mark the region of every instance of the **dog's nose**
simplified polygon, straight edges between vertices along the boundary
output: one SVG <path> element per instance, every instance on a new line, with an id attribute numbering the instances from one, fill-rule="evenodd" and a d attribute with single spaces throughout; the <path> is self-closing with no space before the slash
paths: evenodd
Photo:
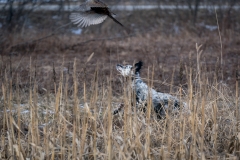
<path id="1" fill-rule="evenodd" d="M 122 67 L 122 65 L 118 64 L 117 63 L 117 67 Z"/>

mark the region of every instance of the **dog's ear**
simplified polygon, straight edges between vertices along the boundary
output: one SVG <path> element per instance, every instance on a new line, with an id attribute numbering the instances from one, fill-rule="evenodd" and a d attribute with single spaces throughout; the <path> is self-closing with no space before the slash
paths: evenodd
<path id="1" fill-rule="evenodd" d="M 139 62 L 135 64 L 135 72 L 140 72 L 141 68 L 143 64 L 142 60 L 141 62 L 140 60 Z"/>

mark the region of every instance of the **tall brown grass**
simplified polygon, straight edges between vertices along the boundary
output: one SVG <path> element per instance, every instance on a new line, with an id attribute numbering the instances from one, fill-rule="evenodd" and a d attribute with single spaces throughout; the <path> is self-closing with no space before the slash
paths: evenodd
<path id="1" fill-rule="evenodd" d="M 160 10 L 158 11 L 136 11 L 125 16 L 120 17 L 120 21 L 128 26 L 133 25 L 136 32 L 135 36 L 122 39 L 112 39 L 100 41 L 93 41 L 97 38 L 108 37 L 124 32 L 122 28 L 109 25 L 110 21 L 104 23 L 97 29 L 93 27 L 85 30 L 81 36 L 70 36 L 66 34 L 57 35 L 41 41 L 14 46 L 25 41 L 31 41 L 49 34 L 49 30 L 39 32 L 34 29 L 29 29 L 21 37 L 18 31 L 8 35 L 7 41 L 1 44 L 2 49 L 0 63 L 0 159 L 239 159 L 239 104 L 239 37 L 238 12 L 234 11 L 234 27 L 227 36 L 222 37 L 221 55 L 219 51 L 219 37 L 216 31 L 208 31 L 205 27 L 197 24 L 194 28 L 186 21 L 189 15 L 182 12 L 177 16 L 170 11 Z M 152 109 L 150 99 L 145 113 L 135 107 L 135 101 L 134 94 L 129 86 L 130 81 L 120 78 L 112 68 L 120 61 L 132 62 L 140 59 L 144 61 L 144 67 L 141 74 L 145 82 L 151 87 L 177 96 L 181 102 L 187 102 L 190 113 L 183 112 L 181 107 L 177 113 L 169 111 L 165 119 L 159 120 Z M 202 11 L 203 16 L 199 15 L 199 21 L 208 24 L 216 24 L 215 16 L 210 16 Z M 44 24 L 47 29 L 60 27 L 51 19 L 52 15 L 38 14 L 49 18 Z M 124 104 L 124 111 L 116 115 L 111 114 L 120 104 Z M 179 27 L 179 33 L 174 31 L 174 26 Z M 33 14 L 34 22 L 39 20 Z"/>
<path id="2" fill-rule="evenodd" d="M 17 74 L 12 75 L 6 68 L 2 78 L 1 89 L 1 94 L 0 131 L 1 135 L 0 152 L 1 159 L 58 159 L 239 159 L 239 97 L 238 74 L 236 77 L 235 95 L 230 93 L 228 87 L 218 79 L 218 69 L 213 71 L 213 75 L 209 76 L 207 69 L 206 64 L 200 62 L 203 60 L 201 46 L 196 45 L 197 59 L 197 65 L 185 65 L 182 61 L 179 76 L 187 79 L 186 87 L 179 86 L 177 94 L 180 100 L 187 103 L 191 112 L 185 115 L 181 108 L 176 114 L 169 111 L 164 120 L 159 120 L 151 109 L 151 101 L 149 101 L 147 108 L 147 112 L 143 113 L 131 105 L 134 100 L 134 94 L 129 87 L 129 81 L 123 81 L 122 87 L 118 95 L 113 95 L 112 91 L 113 85 L 113 73 L 110 68 L 110 75 L 103 82 L 99 72 L 101 69 L 97 63 L 94 73 L 88 73 L 84 68 L 79 72 L 77 72 L 77 66 L 78 60 L 74 59 L 72 75 L 64 71 L 65 60 L 63 59 L 62 66 L 52 66 L 53 80 L 56 67 L 60 67 L 60 78 L 53 81 L 49 79 L 49 85 L 53 85 L 54 91 L 52 91 L 48 88 L 44 88 L 44 93 L 39 92 L 36 74 L 38 71 L 36 67 L 30 59 L 29 66 L 29 76 L 27 89 L 20 86 L 19 80 L 21 75 Z M 145 81 L 149 86 L 153 87 L 154 77 L 154 67 L 148 67 L 148 77 Z M 86 87 L 87 79 L 83 79 L 79 82 L 79 74 L 92 74 L 91 85 Z M 113 110 L 121 103 L 124 103 L 124 111 L 116 115 L 112 115 Z M 86 65 L 92 59 L 93 53 L 85 62 Z M 174 77 L 174 71 L 172 77 Z"/>

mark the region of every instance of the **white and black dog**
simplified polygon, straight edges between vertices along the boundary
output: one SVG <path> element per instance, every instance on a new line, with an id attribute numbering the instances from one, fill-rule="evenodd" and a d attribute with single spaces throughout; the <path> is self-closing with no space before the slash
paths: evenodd
<path id="1" fill-rule="evenodd" d="M 145 103 L 144 105 L 146 106 L 148 98 L 148 94 L 150 93 L 151 98 L 152 102 L 152 106 L 157 115 L 158 118 L 164 118 L 166 115 L 166 111 L 169 107 L 170 101 L 173 105 L 173 109 L 179 109 L 180 107 L 180 103 L 178 99 L 170 94 L 158 92 L 155 90 L 151 88 L 149 88 L 147 84 L 143 82 L 143 81 L 140 76 L 140 71 L 143 64 L 140 60 L 139 62 L 134 65 L 134 67 L 131 65 L 123 65 L 117 64 L 116 69 L 119 71 L 122 76 L 126 77 L 130 77 L 132 82 L 131 87 L 134 91 L 136 95 L 136 102 L 137 108 L 139 104 Z M 114 110 L 114 114 L 118 113 L 121 108 L 123 108 L 122 104 L 119 109 L 115 111 Z M 184 103 L 183 107 L 186 107 L 186 104 Z"/>

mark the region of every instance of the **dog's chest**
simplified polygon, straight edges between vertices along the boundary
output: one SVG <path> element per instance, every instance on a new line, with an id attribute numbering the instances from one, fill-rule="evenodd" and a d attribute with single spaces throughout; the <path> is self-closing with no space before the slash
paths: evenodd
<path id="1" fill-rule="evenodd" d="M 137 97 L 139 99 L 143 101 L 147 99 L 148 94 L 149 90 L 148 92 L 148 87 L 143 81 L 138 79 L 139 80 L 136 80 L 132 82 L 132 89 L 134 90 Z"/>

